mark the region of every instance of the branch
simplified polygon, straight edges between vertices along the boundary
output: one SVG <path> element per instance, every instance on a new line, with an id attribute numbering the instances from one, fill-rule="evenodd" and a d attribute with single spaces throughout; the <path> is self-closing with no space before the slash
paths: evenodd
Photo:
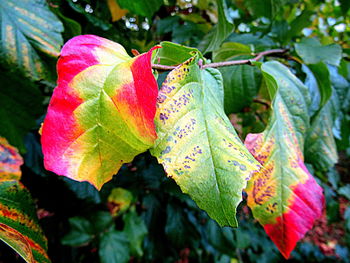
<path id="1" fill-rule="evenodd" d="M 264 52 L 257 53 L 255 57 L 251 59 L 239 60 L 228 61 L 213 63 L 206 64 L 201 67 L 201 68 L 205 69 L 206 68 L 215 68 L 228 66 L 237 65 L 241 65 L 246 64 L 251 65 L 253 61 L 257 61 L 264 57 L 264 56 L 268 56 L 274 54 L 283 54 L 288 51 L 286 50 L 288 49 L 271 49 L 273 50 L 262 51 Z M 166 71 L 171 70 L 177 67 L 178 66 L 170 66 L 158 64 L 152 64 L 152 68 L 154 69 Z"/>

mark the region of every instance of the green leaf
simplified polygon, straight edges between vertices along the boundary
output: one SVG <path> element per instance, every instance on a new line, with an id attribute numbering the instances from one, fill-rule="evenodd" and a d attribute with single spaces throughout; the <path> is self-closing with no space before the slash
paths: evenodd
<path id="1" fill-rule="evenodd" d="M 235 42 L 224 42 L 220 49 L 214 52 L 213 53 L 213 61 L 215 62 L 219 62 L 229 60 L 231 60 L 236 57 L 242 55 L 251 55 L 252 51 L 250 46 L 243 44 Z"/>
<path id="2" fill-rule="evenodd" d="M 295 18 L 290 24 L 290 28 L 287 35 L 287 41 L 300 34 L 303 29 L 308 27 L 312 24 L 311 17 L 314 13 L 315 12 L 311 9 L 305 8 L 300 15 Z"/>
<path id="3" fill-rule="evenodd" d="M 350 184 L 346 184 L 348 185 L 343 186 L 340 188 L 339 188 L 338 192 L 339 194 L 344 196 L 345 197 L 349 200 L 350 200 Z"/>
<path id="4" fill-rule="evenodd" d="M 276 16 L 276 14 L 277 14 L 283 10 L 282 6 L 289 2 L 288 0 L 276 0 L 272 1 L 268 0 L 263 0 L 259 1 L 253 0 L 246 0 L 245 2 L 244 0 L 244 5 L 248 8 L 249 12 L 255 16 L 259 17 L 260 16 L 271 18 Z"/>
<path id="5" fill-rule="evenodd" d="M 205 53 L 217 50 L 225 39 L 226 39 L 233 29 L 232 19 L 230 17 L 228 13 L 228 9 L 226 5 L 226 1 L 224 0 L 217 0 L 216 3 L 217 3 L 218 15 L 218 24 L 214 26 L 214 27 L 200 44 L 200 48 L 199 49 L 204 53 Z"/>
<path id="6" fill-rule="evenodd" d="M 94 231 L 93 226 L 89 220 L 83 217 L 74 217 L 69 219 L 70 228 L 70 232 L 66 235 L 63 237 L 61 241 L 63 245 L 76 246 L 80 246 L 85 245 L 92 241 L 94 238 Z"/>
<path id="7" fill-rule="evenodd" d="M 225 114 L 223 108 L 223 93 L 222 78 L 220 72 L 215 69 L 200 70 L 198 64 L 198 57 L 193 57 L 169 73 L 158 95 L 158 107 L 155 120 L 158 138 L 151 152 L 163 166 L 168 176 L 174 179 L 184 192 L 189 194 L 199 207 L 203 209 L 221 225 L 237 226 L 235 215 L 236 208 L 242 199 L 242 192 L 251 174 L 259 168 L 258 164 L 243 145 Z"/>
<path id="8" fill-rule="evenodd" d="M 231 42 L 236 42 L 251 46 L 252 51 L 256 52 L 260 52 L 275 46 L 275 43 L 268 36 L 256 33 L 257 34 L 249 34 L 251 33 L 244 34 L 232 33 L 226 40 L 226 41 Z"/>
<path id="9" fill-rule="evenodd" d="M 39 51 L 51 56 L 57 57 L 61 46 L 63 42 L 61 35 L 63 31 L 63 25 L 49 9 L 45 0 L 39 0 L 35 1 L 27 0 L 18 1 L 14 0 L 6 0 L 0 2 L 0 20 L 2 29 L 2 33 L 0 37 L 0 58 L 12 65 L 16 65 L 24 70 L 29 77 L 36 80 L 45 77 L 45 66 L 40 57 L 38 51 Z"/>
<path id="10" fill-rule="evenodd" d="M 295 44 L 295 49 L 298 55 L 303 59 L 304 63 L 309 64 L 316 64 L 322 62 L 337 66 L 339 66 L 342 55 L 342 51 L 341 47 L 337 44 L 333 44 L 322 46 L 318 40 L 314 38 L 303 38 L 300 42 Z"/>
<path id="11" fill-rule="evenodd" d="M 150 0 L 146 1 L 142 0 L 135 0 L 131 1 L 127 0 L 117 0 L 117 1 L 122 9 L 126 9 L 135 14 L 147 17 L 152 17 L 154 13 L 158 10 L 163 3 L 163 0 Z"/>
<path id="12" fill-rule="evenodd" d="M 336 93 L 333 96 L 320 111 L 316 113 L 312 120 L 311 125 L 306 135 L 305 142 L 305 156 L 306 162 L 311 163 L 319 170 L 326 171 L 331 167 L 338 161 L 338 157 L 336 143 L 333 134 L 333 128 L 335 120 L 337 114 L 338 104 L 339 103 L 336 97 Z"/>
<path id="13" fill-rule="evenodd" d="M 148 232 L 145 224 L 143 220 L 137 214 L 135 210 L 136 209 L 131 209 L 129 213 L 125 214 L 123 218 L 125 224 L 123 232 L 126 234 L 130 243 L 130 254 L 138 257 L 142 257 L 143 255 L 142 243 L 144 239 Z"/>
<path id="14" fill-rule="evenodd" d="M 168 66 L 174 65 L 176 66 L 182 63 L 190 58 L 194 55 L 198 53 L 199 53 L 198 49 L 189 47 L 174 43 L 165 41 L 160 43 L 161 49 L 158 49 L 156 54 L 153 59 L 153 63 L 164 65 L 170 65 Z"/>
<path id="15" fill-rule="evenodd" d="M 328 101 L 332 95 L 332 90 L 330 78 L 330 74 L 329 72 L 326 64 L 322 62 L 317 62 L 319 63 L 315 64 L 308 65 L 309 69 L 311 70 L 313 74 L 316 79 L 319 92 L 320 96 L 320 100 L 319 109 L 321 109 Z"/>
<path id="16" fill-rule="evenodd" d="M 249 106 L 258 92 L 260 87 L 262 78 L 260 70 L 256 67 L 254 67 L 247 65 L 239 65 L 233 66 L 220 68 L 220 72 L 222 73 L 224 88 L 224 106 L 226 114 L 234 113 L 239 112 L 245 107 Z"/>
<path id="17" fill-rule="evenodd" d="M 346 16 L 347 13 L 350 8 L 350 2 L 347 0 L 339 0 L 341 7 L 342 13 Z"/>
<path id="18" fill-rule="evenodd" d="M 76 246 L 82 246 L 86 245 L 92 241 L 100 234 L 113 227 L 113 219 L 109 212 L 99 211 L 94 213 L 87 218 L 78 216 L 79 217 L 74 217 L 69 219 L 70 228 L 70 232 L 69 232 L 62 238 L 61 242 L 63 245 Z"/>
<path id="19" fill-rule="evenodd" d="M 0 136 L 4 136 L 14 146 L 18 147 L 21 152 L 25 152 L 24 137 L 30 130 L 36 126 L 36 119 L 45 111 L 42 105 L 43 97 L 35 84 L 29 81 L 20 74 L 14 72 L 10 72 L 0 67 L 0 77 L 1 81 L 0 90 L 0 115 L 1 123 Z"/>
<path id="20" fill-rule="evenodd" d="M 113 230 L 103 234 L 100 240 L 99 245 L 99 255 L 101 263 L 124 263 L 128 262 L 130 257 L 129 253 L 129 243 L 126 235 L 122 232 Z"/>

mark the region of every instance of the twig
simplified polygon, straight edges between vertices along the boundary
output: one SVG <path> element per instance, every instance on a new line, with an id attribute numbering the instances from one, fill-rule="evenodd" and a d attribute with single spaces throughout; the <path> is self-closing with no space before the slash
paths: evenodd
<path id="1" fill-rule="evenodd" d="M 273 50 L 269 50 L 258 53 L 255 57 L 251 59 L 239 60 L 228 61 L 213 63 L 206 64 L 202 66 L 203 69 L 208 68 L 213 68 L 229 66 L 236 65 L 241 65 L 246 64 L 251 65 L 253 61 L 257 61 L 261 59 L 262 57 L 274 54 L 282 54 L 288 51 L 286 50 L 288 49 L 271 49 Z M 167 71 L 176 68 L 176 66 L 170 66 L 158 64 L 152 64 L 152 68 L 154 69 Z"/>

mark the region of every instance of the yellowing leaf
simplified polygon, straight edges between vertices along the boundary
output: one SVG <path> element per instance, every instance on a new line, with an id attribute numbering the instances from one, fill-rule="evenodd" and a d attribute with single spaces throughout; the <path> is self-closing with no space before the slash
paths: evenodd
<path id="1" fill-rule="evenodd" d="M 152 50 L 131 59 L 121 45 L 103 38 L 91 35 L 83 35 L 74 38 L 67 42 L 63 48 L 58 63 L 58 84 L 54 91 L 42 129 L 42 135 L 41 139 L 45 165 L 46 169 L 78 181 L 88 181 L 99 189 L 116 174 L 123 163 L 130 162 L 136 155 L 145 151 L 152 146 L 156 137 L 154 122 L 158 89 L 156 81 L 152 73 L 151 62 Z"/>
<path id="2" fill-rule="evenodd" d="M 112 18 L 112 22 L 118 21 L 119 20 L 128 13 L 128 10 L 120 8 L 120 7 L 117 2 L 117 0 L 107 0 L 108 7 L 110 11 Z"/>

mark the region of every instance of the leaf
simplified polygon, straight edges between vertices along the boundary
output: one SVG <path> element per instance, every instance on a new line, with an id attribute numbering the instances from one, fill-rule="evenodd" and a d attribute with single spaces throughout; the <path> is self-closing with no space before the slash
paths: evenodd
<path id="1" fill-rule="evenodd" d="M 350 184 L 347 184 L 347 185 L 340 187 L 338 191 L 339 194 L 344 196 L 345 197 L 349 200 L 350 200 Z"/>
<path id="2" fill-rule="evenodd" d="M 20 167 L 23 163 L 22 157 L 19 154 L 17 149 L 8 144 L 5 139 L 0 137 L 0 239 L 11 247 L 28 263 L 37 262 L 41 263 L 50 261 L 47 255 L 47 241 L 41 229 L 37 219 L 35 205 L 28 190 L 18 181 L 21 176 Z"/>
<path id="3" fill-rule="evenodd" d="M 22 158 L 19 154 L 17 149 L 9 144 L 5 138 L 0 137 L 0 183 L 3 181 L 11 180 L 15 180 L 19 181 L 21 177 L 21 172 L 20 167 L 23 163 L 23 159 Z"/>
<path id="4" fill-rule="evenodd" d="M 326 65 L 320 61 L 318 64 L 310 65 L 313 72 L 311 72 L 307 66 L 303 65 L 302 68 L 307 75 L 305 84 L 309 90 L 311 100 L 311 104 L 309 108 L 309 115 L 313 116 L 311 120 L 311 125 L 306 133 L 305 144 L 305 158 L 307 162 L 312 164 L 319 170 L 326 171 L 337 162 L 338 158 L 336 143 L 333 134 L 333 129 L 339 108 L 339 102 L 336 92 L 332 89 L 330 81 L 330 75 Z M 329 88 L 330 94 L 324 94 L 327 93 Z M 330 100 L 328 96 L 332 96 Z M 323 102 L 320 103 L 322 97 Z"/>
<path id="5" fill-rule="evenodd" d="M 125 189 L 121 188 L 113 188 L 108 198 L 108 206 L 112 215 L 114 216 L 118 216 L 123 213 L 130 207 L 131 203 L 133 200 L 133 196 L 131 192 Z"/>
<path id="6" fill-rule="evenodd" d="M 56 57 L 59 55 L 59 49 L 63 42 L 61 35 L 63 31 L 63 25 L 49 9 L 45 0 L 40 0 L 34 1 L 26 0 L 19 1 L 13 0 L 6 0 L 0 2 L 0 16 L 1 26 L 3 30 L 0 39 L 1 46 L 0 53 L 0 57 L 10 64 L 16 65 L 24 69 L 28 76 L 36 80 L 45 77 L 45 66 L 40 57 L 38 51 L 42 52 L 48 55 Z"/>
<path id="7" fill-rule="evenodd" d="M 78 181 L 87 181 L 99 189 L 117 172 L 123 163 L 131 161 L 136 155 L 145 151 L 153 145 L 156 135 L 153 121 L 156 109 L 155 107 L 158 88 L 151 69 L 151 58 L 153 49 L 146 53 L 133 58 L 129 57 L 123 47 L 116 43 L 93 35 L 82 35 L 74 38 L 67 42 L 61 52 L 61 56 L 58 62 L 58 85 L 54 91 L 43 126 L 41 138 L 45 168 L 56 173 Z"/>
<path id="8" fill-rule="evenodd" d="M 99 255 L 101 263 L 124 263 L 129 261 L 129 245 L 128 240 L 126 236 L 123 232 L 118 231 L 111 231 L 104 233 L 100 240 L 99 247 Z"/>
<path id="9" fill-rule="evenodd" d="M 301 33 L 303 29 L 309 27 L 312 23 L 311 18 L 314 13 L 314 11 L 312 7 L 310 7 L 312 6 L 305 8 L 300 15 L 297 16 L 290 24 L 290 28 L 288 32 L 287 39 L 286 41 L 288 41 Z"/>
<path id="10" fill-rule="evenodd" d="M 334 103 L 338 103 L 336 99 L 331 99 L 316 115 L 313 119 L 305 140 L 305 157 L 307 162 L 313 164 L 318 170 L 325 171 L 332 167 L 337 163 L 338 159 L 337 149 L 335 140 L 333 134 L 333 128 L 337 111 L 337 107 Z"/>
<path id="11" fill-rule="evenodd" d="M 124 9 L 121 9 L 117 2 L 117 0 L 107 0 L 108 7 L 110 11 L 112 19 L 112 22 L 118 21 L 119 20 L 128 13 L 128 10 Z"/>
<path id="12" fill-rule="evenodd" d="M 276 0 L 272 1 L 268 0 L 257 1 L 253 0 L 246 0 L 245 2 L 244 0 L 244 5 L 248 8 L 249 12 L 255 16 L 259 17 L 260 16 L 272 18 L 276 16 L 276 14 L 282 11 L 283 9 L 282 7 L 289 1 L 287 0 Z"/>
<path id="13" fill-rule="evenodd" d="M 94 234 L 93 226 L 89 220 L 83 217 L 74 217 L 69 219 L 70 231 L 68 234 L 63 237 L 61 241 L 63 245 L 77 246 L 81 246 L 87 244 L 93 240 L 95 232 Z"/>
<path id="14" fill-rule="evenodd" d="M 180 64 L 187 60 L 199 52 L 198 49 L 184 46 L 182 45 L 166 41 L 159 43 L 162 48 L 157 50 L 156 56 L 154 58 L 153 63 L 164 65 L 175 66 Z"/>
<path id="15" fill-rule="evenodd" d="M 243 44 L 235 42 L 225 42 L 227 43 L 223 43 L 220 49 L 214 52 L 213 53 L 213 61 L 215 62 L 219 62 L 227 60 L 231 60 L 236 57 L 242 55 L 251 55 L 252 51 L 250 46 Z"/>
<path id="16" fill-rule="evenodd" d="M 225 94 L 224 99 L 224 106 L 226 114 L 234 113 L 242 111 L 244 107 L 248 107 L 252 102 L 254 97 L 257 95 L 261 84 L 262 77 L 260 71 L 255 67 L 247 65 L 239 65 L 237 66 L 233 66 L 220 68 L 223 77 L 224 91 Z"/>
<path id="17" fill-rule="evenodd" d="M 314 76 L 316 79 L 319 92 L 320 96 L 320 103 L 319 108 L 321 108 L 325 105 L 332 95 L 332 91 L 330 78 L 330 74 L 329 72 L 326 64 L 322 62 L 320 62 L 316 64 L 312 64 L 308 66 L 311 71 L 313 72 Z"/>
<path id="18" fill-rule="evenodd" d="M 233 28 L 232 20 L 228 13 L 228 8 L 227 8 L 225 0 L 216 0 L 218 13 L 217 18 L 218 16 L 218 24 L 214 26 L 214 27 L 200 44 L 200 50 L 204 53 L 205 53 L 217 50 L 225 39 L 226 39 L 231 32 L 232 32 Z"/>
<path id="19" fill-rule="evenodd" d="M 221 74 L 215 69 L 200 70 L 197 62 L 199 57 L 195 56 L 170 72 L 163 84 L 158 96 L 157 111 L 155 121 L 157 129 L 158 138 L 151 152 L 163 166 L 168 176 L 174 179 L 184 193 L 188 193 L 200 208 L 204 209 L 207 213 L 221 225 L 237 226 L 235 215 L 236 208 L 242 199 L 241 193 L 250 177 L 251 173 L 260 167 L 241 142 L 223 110 L 223 91 Z"/>
<path id="20" fill-rule="evenodd" d="M 305 166 L 303 154 L 304 144 L 304 137 L 309 125 L 309 118 L 307 114 L 309 99 L 306 87 L 283 65 L 274 61 L 263 63 L 261 68 L 268 88 L 273 90 L 269 93 L 274 94 L 272 105 L 272 114 L 268 125 L 263 133 L 255 134 L 248 134 L 245 144 L 252 154 L 264 166 L 259 172 L 254 174 L 247 187 L 248 205 L 252 210 L 254 217 L 263 225 L 265 230 L 285 258 L 289 257 L 296 244 L 312 226 L 316 218 L 321 217 L 324 201 L 322 189 L 316 182 Z"/>
<path id="21" fill-rule="evenodd" d="M 25 152 L 24 137 L 32 128 L 36 127 L 36 120 L 44 111 L 42 104 L 43 98 L 37 86 L 22 75 L 17 72 L 11 72 L 1 67 L 0 68 L 0 76 L 1 80 L 0 91 L 0 117 L 1 121 L 0 136 L 7 138 L 10 143 L 18 148 L 22 153 Z"/>
<path id="22" fill-rule="evenodd" d="M 135 0 L 131 1 L 127 0 L 117 0 L 121 8 L 126 9 L 133 13 L 137 15 L 145 16 L 146 17 L 151 18 L 155 12 L 159 10 L 159 9 L 163 3 L 163 0 L 150 0 L 146 1 L 142 0 Z"/>
<path id="23" fill-rule="evenodd" d="M 223 67 L 219 68 L 223 78 L 224 94 L 224 107 L 226 114 L 229 114 L 241 111 L 245 107 L 249 106 L 258 92 L 261 84 L 261 75 L 260 70 L 255 67 L 244 65 L 234 65 L 236 66 Z M 217 52 L 213 52 L 213 59 L 215 62 L 232 60 L 239 56 L 246 55 L 250 55 L 252 51 L 250 47 L 244 44 L 232 42 L 225 42 Z"/>
<path id="24" fill-rule="evenodd" d="M 69 218 L 70 231 L 62 238 L 61 242 L 63 245 L 76 246 L 83 246 L 88 244 L 93 241 L 96 237 L 105 232 L 114 228 L 112 216 L 107 212 L 103 211 L 99 211 L 92 214 L 87 218 L 79 216 L 75 217 Z"/>
<path id="25" fill-rule="evenodd" d="M 148 232 L 145 224 L 143 220 L 137 214 L 135 210 L 136 209 L 131 209 L 128 213 L 124 215 L 123 219 L 125 224 L 123 232 L 126 234 L 130 243 L 130 249 L 131 255 L 137 256 L 138 257 L 142 257 L 143 255 L 142 243 L 144 239 Z"/>
<path id="26" fill-rule="evenodd" d="M 320 42 L 314 38 L 303 38 L 300 42 L 295 44 L 295 49 L 298 55 L 303 59 L 304 63 L 309 64 L 316 64 L 322 62 L 337 66 L 339 66 L 342 55 L 342 51 L 341 47 L 337 44 L 333 44 L 322 46 Z"/>

